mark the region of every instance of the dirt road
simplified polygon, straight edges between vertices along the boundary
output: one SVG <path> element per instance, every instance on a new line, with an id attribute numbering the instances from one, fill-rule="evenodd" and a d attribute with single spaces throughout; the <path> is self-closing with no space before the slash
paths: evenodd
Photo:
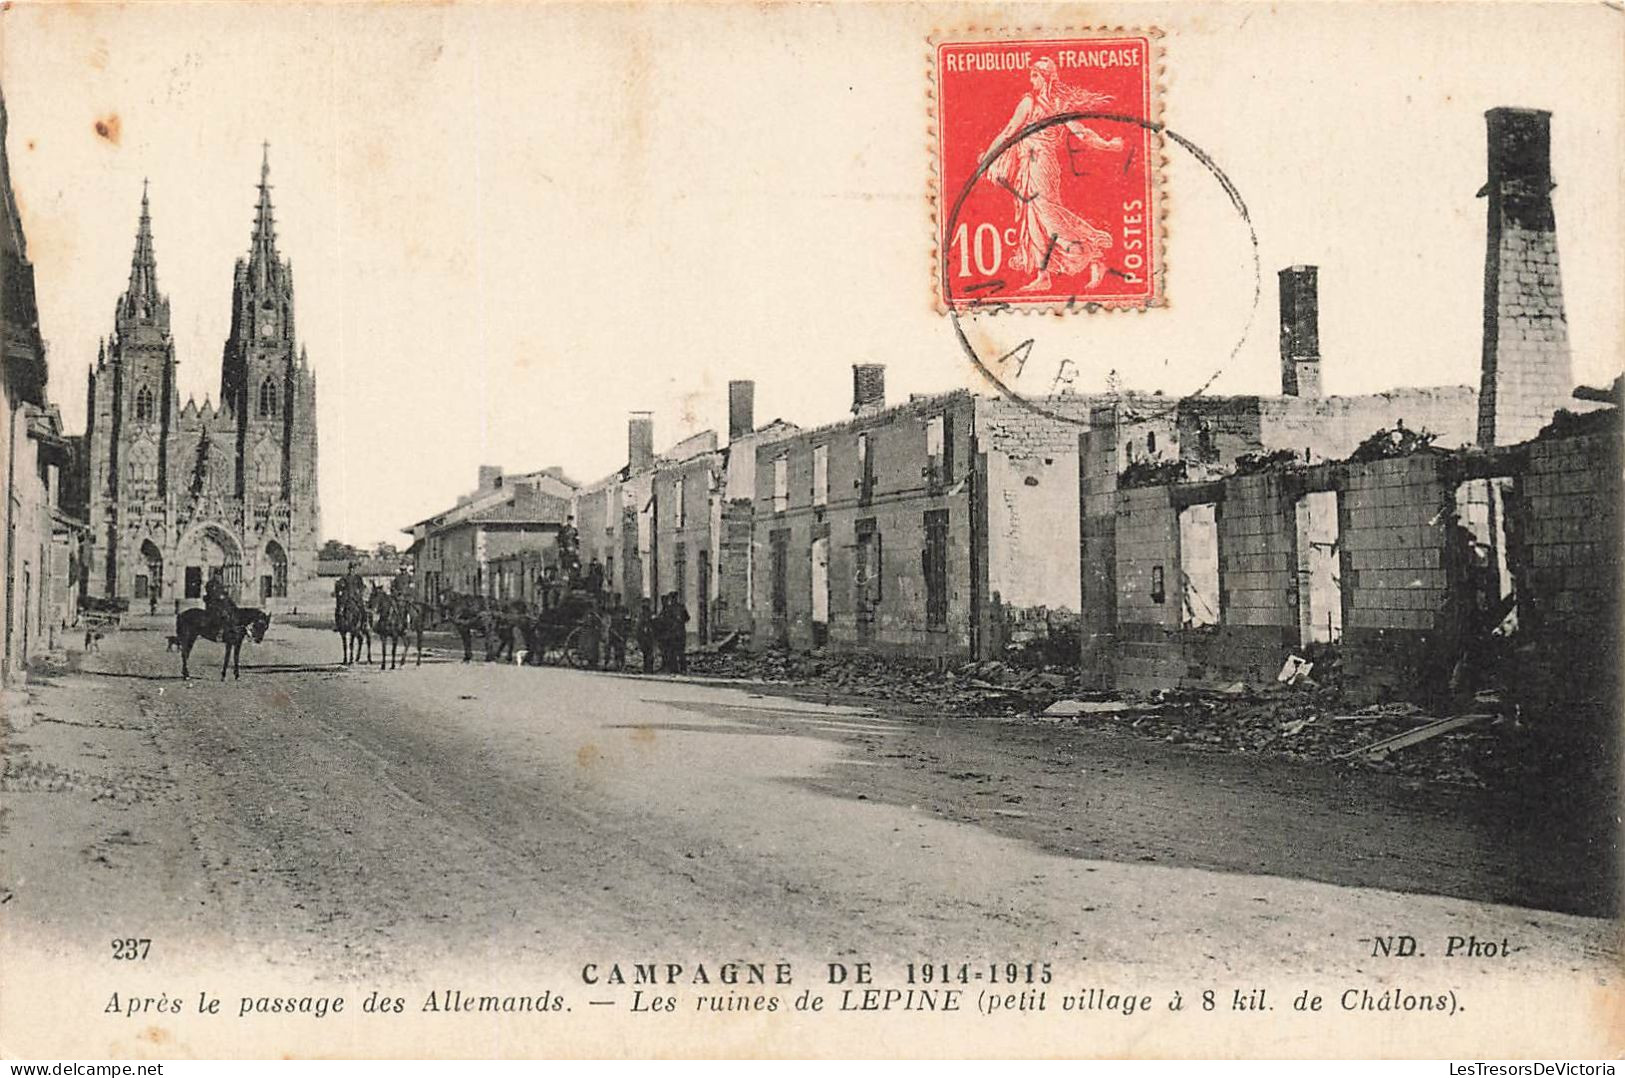
<path id="1" fill-rule="evenodd" d="M 142 936 L 175 961 L 210 948 L 241 962 L 327 971 L 331 976 L 416 975 L 445 963 L 561 964 L 673 955 L 1084 962 L 1174 976 L 1328 969 L 1395 975 L 1371 954 L 1373 936 L 1403 932 L 1440 951 L 1449 935 L 1512 940 L 1511 956 L 1450 967 L 1462 979 L 1607 967 L 1615 928 L 1598 914 L 1610 893 L 1563 876 L 1583 849 L 1556 845 L 1507 806 L 1409 787 L 1391 778 L 1215 755 L 1083 731 L 1051 731 L 990 721 L 905 719 L 762 696 L 749 690 L 566 670 L 463 664 L 437 652 L 421 667 L 389 672 L 336 667 L 332 634 L 277 625 L 235 682 L 214 680 L 218 648 L 200 644 L 197 679 L 183 683 L 157 623 L 111 636 L 80 670 L 46 677 L 8 708 L 0 862 L 0 941 L 97 958 L 115 937 Z"/>

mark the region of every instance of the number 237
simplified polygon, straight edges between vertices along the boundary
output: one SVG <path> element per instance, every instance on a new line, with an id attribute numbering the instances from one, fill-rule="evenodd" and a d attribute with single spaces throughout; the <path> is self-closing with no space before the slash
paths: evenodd
<path id="1" fill-rule="evenodd" d="M 112 956 L 113 960 L 143 960 L 147 958 L 150 950 L 151 938 L 124 938 L 111 940 Z"/>

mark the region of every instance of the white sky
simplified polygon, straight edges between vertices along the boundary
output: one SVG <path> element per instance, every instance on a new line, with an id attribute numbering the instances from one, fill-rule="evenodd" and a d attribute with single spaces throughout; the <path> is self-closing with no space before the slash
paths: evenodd
<path id="1" fill-rule="evenodd" d="M 1610 8 L 1267 6 L 1097 8 L 829 7 L 301 6 L 294 4 L 13 5 L 0 16 L 0 72 L 11 117 L 9 148 L 53 364 L 52 392 L 73 431 L 83 429 L 85 375 L 127 276 L 143 176 L 149 177 L 160 286 L 172 301 L 182 394 L 216 394 L 234 260 L 247 251 L 262 140 L 269 140 L 281 251 L 294 262 L 299 331 L 318 376 L 324 534 L 369 544 L 453 501 L 485 462 L 525 471 L 556 463 L 587 481 L 624 463 L 626 411 L 653 409 L 659 445 L 725 422 L 728 378 L 757 380 L 757 418 L 822 424 L 845 414 L 853 361 L 886 362 L 890 399 L 975 383 L 946 320 L 931 310 L 927 34 L 949 25 L 1151 24 L 1165 28 L 1165 120 L 1212 155 L 1246 199 L 1259 237 L 1265 295 L 1240 356 L 1226 363 L 1253 288 L 1244 230 L 1209 175 L 1174 147 L 1166 171 L 1170 309 L 1140 314 L 1001 319 L 978 330 L 1005 347 L 1040 337 L 1025 388 L 1040 393 L 1062 357 L 1075 360 L 1081 389 L 1099 388 L 1114 367 L 1129 388 L 1189 391 L 1222 366 L 1214 393 L 1278 390 L 1275 270 L 1296 261 L 1321 265 L 1323 380 L 1329 394 L 1478 380 L 1484 245 L 1484 109 L 1503 104 L 1553 109 L 1555 195 L 1577 380 L 1603 383 L 1621 368 L 1625 16 Z M 97 135 L 95 122 L 117 116 L 117 142 Z"/>

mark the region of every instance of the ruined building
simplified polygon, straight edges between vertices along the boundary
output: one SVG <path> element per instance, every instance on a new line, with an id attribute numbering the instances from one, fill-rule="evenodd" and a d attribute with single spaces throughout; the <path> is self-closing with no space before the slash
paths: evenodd
<path id="1" fill-rule="evenodd" d="M 1550 164 L 1550 112 L 1500 107 L 1487 113 L 1488 181 L 1478 194 L 1488 200 L 1482 364 L 1478 443 L 1486 447 L 1520 442 L 1536 436 L 1559 408 L 1572 407 L 1573 378 L 1558 259 Z"/>
<path id="2" fill-rule="evenodd" d="M 1320 657 L 1340 668 L 1345 689 L 1375 698 L 1469 691 L 1500 678 L 1547 705 L 1577 696 L 1600 698 L 1617 689 L 1620 451 L 1617 423 L 1553 422 L 1558 409 L 1586 410 L 1574 401 L 1553 231 L 1547 113 L 1499 108 L 1489 113 L 1489 234 L 1484 305 L 1483 384 L 1476 402 L 1457 391 L 1432 391 L 1429 410 L 1402 409 L 1410 427 L 1447 435 L 1430 446 L 1402 431 L 1340 413 L 1318 431 L 1282 420 L 1300 406 L 1291 395 L 1272 402 L 1182 402 L 1173 419 L 1158 419 L 1186 449 L 1196 440 L 1196 465 L 1166 476 L 1135 466 L 1123 456 L 1148 423 L 1118 406 L 1100 409 L 1082 440 L 1083 669 L 1098 685 L 1140 689 L 1273 681 L 1289 654 Z M 1303 372 L 1319 351 L 1312 324 L 1313 278 L 1298 266 L 1282 273 L 1283 388 L 1301 393 L 1315 381 Z M 1235 452 L 1250 440 L 1260 449 L 1292 449 L 1313 434 L 1321 457 Z M 1462 448 L 1462 426 L 1473 404 L 1478 446 Z"/>
<path id="3" fill-rule="evenodd" d="M 170 301 L 160 293 L 148 199 L 144 190 L 127 288 L 115 304 L 113 333 L 101 346 L 89 378 L 83 483 L 90 532 L 85 583 L 89 594 L 145 601 L 200 598 L 209 577 L 219 577 L 234 598 L 271 604 L 314 575 L 319 526 L 315 380 L 296 334 L 292 266 L 277 250 L 268 161 L 263 162 L 249 254 L 235 264 L 231 327 L 222 358 L 219 404 L 179 399 L 176 383 L 177 354 L 170 327 Z"/>

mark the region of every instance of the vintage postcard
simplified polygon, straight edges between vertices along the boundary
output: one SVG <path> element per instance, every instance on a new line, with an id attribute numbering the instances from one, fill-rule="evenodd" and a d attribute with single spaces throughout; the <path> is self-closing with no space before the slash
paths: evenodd
<path id="1" fill-rule="evenodd" d="M 651 1056 L 1616 1058 L 1625 1047 L 1619 817 L 1625 18 L 1617 4 L 965 4 L 177 3 L 0 5 L 0 294 L 3 298 L 5 617 L 0 733 L 0 1051 L 10 1060 Z"/>

